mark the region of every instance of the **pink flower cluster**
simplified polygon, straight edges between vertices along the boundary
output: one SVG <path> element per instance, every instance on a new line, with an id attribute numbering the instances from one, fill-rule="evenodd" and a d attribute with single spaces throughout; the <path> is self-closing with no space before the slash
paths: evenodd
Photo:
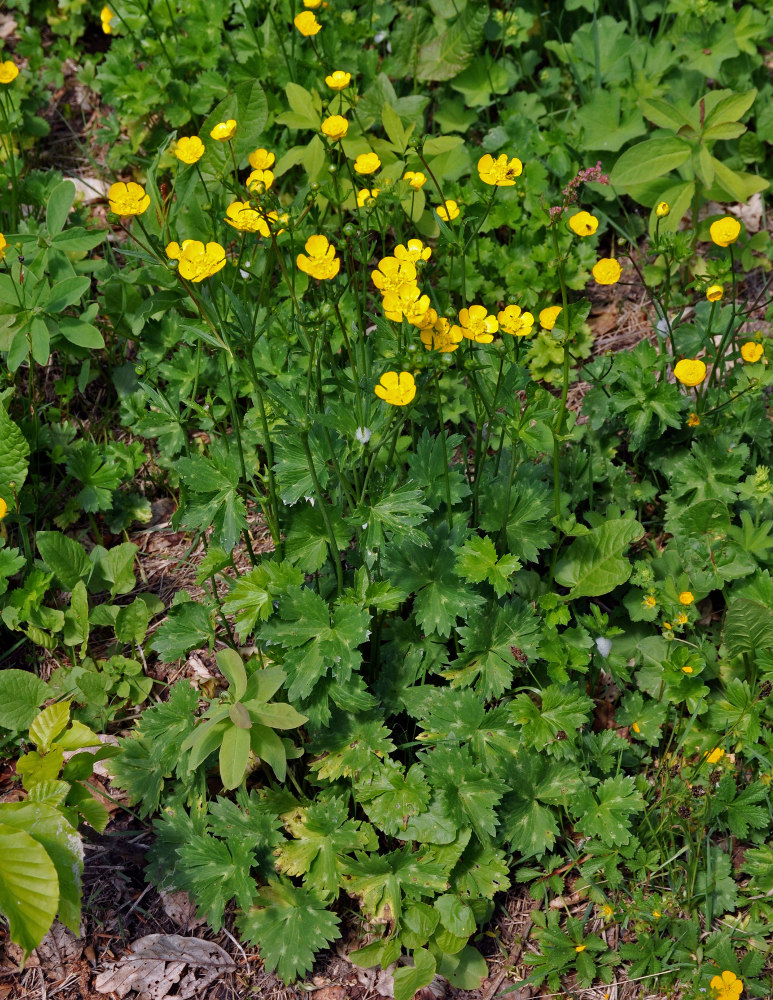
<path id="1" fill-rule="evenodd" d="M 563 191 L 563 204 L 559 206 L 552 206 L 549 210 L 551 221 L 556 221 L 567 207 L 577 201 L 580 186 L 585 183 L 593 182 L 604 184 L 609 184 L 609 176 L 602 172 L 600 160 L 595 166 L 582 169 L 569 183 Z"/>

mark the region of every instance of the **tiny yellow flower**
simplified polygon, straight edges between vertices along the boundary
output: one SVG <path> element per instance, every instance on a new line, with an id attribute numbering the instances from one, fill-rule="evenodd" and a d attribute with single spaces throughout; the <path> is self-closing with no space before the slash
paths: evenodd
<path id="1" fill-rule="evenodd" d="M 415 396 L 416 392 L 415 380 L 410 372 L 401 372 L 387 371 L 381 376 L 380 381 L 375 387 L 374 391 L 379 398 L 392 405 L 401 406 L 409 404 Z"/>
<path id="2" fill-rule="evenodd" d="M 684 673 L 689 675 L 693 673 L 694 671 L 693 667 L 689 666 L 685 666 L 681 668 Z M 679 617 L 684 617 L 685 621 L 687 620 L 685 616 L 681 616 Z M 677 618 L 678 622 L 679 618 Z"/>
<path id="3" fill-rule="evenodd" d="M 710 227 L 710 235 L 711 239 L 717 246 L 726 247 L 733 243 L 735 243 L 739 236 L 741 228 L 740 222 L 736 219 L 732 217 L 727 216 L 712 223 Z"/>
<path id="4" fill-rule="evenodd" d="M 414 190 L 420 190 L 427 181 L 427 178 L 422 171 L 406 171 L 403 176 L 403 179 L 407 181 L 410 187 Z"/>
<path id="5" fill-rule="evenodd" d="M 457 202 L 454 200 L 446 200 L 443 205 L 436 208 L 436 211 L 439 217 L 446 222 L 454 220 L 459 216 L 460 212 Z"/>
<path id="6" fill-rule="evenodd" d="M 381 164 L 380 159 L 376 153 L 370 152 L 371 153 L 361 154 L 356 157 L 354 164 L 354 168 L 355 172 L 365 175 L 373 173 L 380 168 Z"/>
<path id="7" fill-rule="evenodd" d="M 5 258 L 6 250 L 8 245 L 4 235 L 0 232 L 0 262 Z"/>
<path id="8" fill-rule="evenodd" d="M 652 915 L 656 920 L 660 918 L 662 914 L 659 910 L 654 910 Z"/>
<path id="9" fill-rule="evenodd" d="M 295 17 L 293 22 L 295 26 L 302 35 L 306 37 L 315 35 L 321 30 L 321 26 L 317 20 L 313 12 L 309 10 L 304 10 Z"/>
<path id="10" fill-rule="evenodd" d="M 569 226 L 577 235 L 583 237 L 592 235 L 596 232 L 598 225 L 598 219 L 586 211 L 581 211 L 573 215 L 569 220 Z"/>
<path id="11" fill-rule="evenodd" d="M 587 947 L 584 943 L 575 947 L 575 952 L 580 953 L 587 949 L 585 948 Z"/>
<path id="12" fill-rule="evenodd" d="M 703 381 L 706 376 L 706 366 L 704 362 L 699 359 L 681 359 L 674 367 L 674 375 L 677 380 L 686 386 L 693 387 L 698 385 Z"/>
<path id="13" fill-rule="evenodd" d="M 710 751 L 705 753 L 704 756 L 707 763 L 712 765 L 719 762 L 725 754 L 725 750 L 720 747 L 716 747 Z"/>
<path id="14" fill-rule="evenodd" d="M 274 180 L 274 175 L 272 171 L 267 169 L 253 169 L 245 181 L 247 188 L 251 191 L 259 191 L 262 185 L 263 191 L 270 189 L 273 184 Z"/>
<path id="15" fill-rule="evenodd" d="M 19 75 L 19 69 L 13 61 L 9 60 L 0 63 L 0 84 L 8 85 Z"/>
<path id="16" fill-rule="evenodd" d="M 304 7 L 311 9 L 315 9 L 323 5 L 323 0 L 303 0 Z"/>
<path id="17" fill-rule="evenodd" d="M 661 218 L 667 217 L 670 213 L 670 206 L 667 202 L 663 201 L 656 206 L 656 217 Z"/>
<path id="18" fill-rule="evenodd" d="M 631 728 L 635 733 L 639 734 L 641 730 L 640 729 L 638 722 L 634 721 Z"/>
<path id="19" fill-rule="evenodd" d="M 342 115 L 333 115 L 324 120 L 321 126 L 321 130 L 324 135 L 332 141 L 339 141 L 346 136 L 348 129 L 348 121 Z"/>
<path id="20" fill-rule="evenodd" d="M 694 602 L 694 597 L 691 591 L 684 591 L 679 594 L 679 600 L 682 605 L 688 606 Z"/>
<path id="21" fill-rule="evenodd" d="M 459 315 L 459 323 L 464 337 L 478 343 L 486 344 L 493 342 L 493 335 L 499 328 L 498 320 L 493 316 L 488 314 L 485 306 L 476 304 L 460 310 Z"/>
<path id="22" fill-rule="evenodd" d="M 558 317 L 562 310 L 562 307 L 558 306 L 550 306 L 539 312 L 539 321 L 542 328 L 549 331 L 553 329 Z"/>
<path id="23" fill-rule="evenodd" d="M 301 254 L 297 255 L 296 262 L 299 269 L 313 277 L 319 280 L 328 280 L 336 277 L 340 269 L 340 258 L 335 257 L 335 248 L 324 235 L 317 234 L 310 236 L 305 245 L 306 255 Z"/>
<path id="24" fill-rule="evenodd" d="M 670 622 L 664 620 L 663 625 L 663 626 L 666 630 L 670 631 L 672 630 L 672 626 Z"/>
<path id="25" fill-rule="evenodd" d="M 217 242 L 204 243 L 196 240 L 184 240 L 180 246 L 176 241 L 167 245 L 166 252 L 169 259 L 179 260 L 179 274 L 185 279 L 194 282 L 200 282 L 212 276 L 225 266 L 226 261 L 224 248 Z"/>
<path id="26" fill-rule="evenodd" d="M 715 1000 L 739 1000 L 740 996 L 743 991 L 743 981 L 736 976 L 732 971 L 727 970 L 718 975 L 713 977 L 710 982 L 710 986 L 713 990 L 717 991 Z"/>
<path id="27" fill-rule="evenodd" d="M 237 128 L 237 122 L 230 118 L 228 121 L 217 123 L 210 133 L 211 138 L 220 141 L 228 141 L 235 135 Z"/>
<path id="28" fill-rule="evenodd" d="M 379 193 L 380 189 L 376 188 L 372 189 L 367 189 L 363 188 L 358 191 L 357 196 L 357 204 L 360 209 L 368 206 L 368 202 L 377 198 Z"/>
<path id="29" fill-rule="evenodd" d="M 699 417 L 696 412 L 691 412 L 688 417 L 687 421 L 687 425 L 692 428 L 699 426 L 701 422 Z"/>
<path id="30" fill-rule="evenodd" d="M 434 350 L 441 353 L 451 353 L 456 350 L 463 339 L 463 335 L 459 326 L 451 323 L 448 319 L 436 316 L 435 324 L 420 330 L 420 339 L 427 350 Z"/>
<path id="31" fill-rule="evenodd" d="M 195 136 L 191 137 L 182 137 L 177 141 L 174 152 L 175 156 L 182 162 L 189 165 L 195 164 L 203 155 L 205 151 L 205 146 L 199 137 Z"/>
<path id="32" fill-rule="evenodd" d="M 250 153 L 248 159 L 250 166 L 255 170 L 268 170 L 274 165 L 276 158 L 274 153 L 270 152 L 263 148 L 259 148 Z"/>
<path id="33" fill-rule="evenodd" d="M 609 285 L 614 284 L 618 282 L 622 274 L 622 270 L 617 260 L 612 258 L 602 258 L 592 267 L 592 273 L 595 280 L 598 284 Z"/>
<path id="34" fill-rule="evenodd" d="M 602 909 L 602 914 L 605 920 L 610 920 L 614 915 L 614 910 L 612 906 L 608 904 L 605 904 Z"/>
<path id="35" fill-rule="evenodd" d="M 517 158 L 508 159 L 507 154 L 502 154 L 495 160 L 490 154 L 486 154 L 478 160 L 478 171 L 480 179 L 485 183 L 494 186 L 513 186 L 517 177 L 521 175 L 523 168 L 522 162 Z"/>
<path id="36" fill-rule="evenodd" d="M 706 297 L 708 301 L 713 302 L 719 301 L 723 298 L 724 292 L 723 286 L 718 284 L 710 285 L 706 292 Z"/>
<path id="37" fill-rule="evenodd" d="M 655 597 L 651 595 L 647 595 L 643 600 L 643 606 L 648 609 L 654 608 L 657 604 Z"/>
<path id="38" fill-rule="evenodd" d="M 142 186 L 134 182 L 116 182 L 109 188 L 108 195 L 110 210 L 120 216 L 139 215 L 145 212 L 150 204 L 150 198 Z"/>
<path id="39" fill-rule="evenodd" d="M 104 5 L 100 13 L 102 29 L 104 34 L 112 34 L 112 29 L 111 22 L 115 15 L 107 6 Z"/>
<path id="40" fill-rule="evenodd" d="M 742 345 L 740 350 L 743 360 L 749 363 L 755 363 L 760 360 L 764 352 L 764 348 L 762 344 L 751 341 L 747 341 Z"/>
<path id="41" fill-rule="evenodd" d="M 679 612 L 676 617 L 675 621 L 677 625 L 685 625 L 688 621 L 688 616 L 683 612 Z M 692 672 L 692 668 L 689 668 L 686 672 Z"/>
<path id="42" fill-rule="evenodd" d="M 4 519 L 8 511 L 8 507 L 6 501 L 0 496 L 0 522 Z"/>
<path id="43" fill-rule="evenodd" d="M 431 247 L 425 247 L 421 240 L 414 238 L 408 240 L 407 245 L 399 244 L 394 248 L 394 257 L 399 260 L 406 260 L 415 263 L 428 260 L 431 255 Z"/>
<path id="44" fill-rule="evenodd" d="M 510 335 L 520 337 L 528 336 L 532 333 L 534 321 L 534 316 L 529 312 L 523 312 L 519 306 L 511 304 L 498 313 L 497 317 L 501 331 Z"/>
<path id="45" fill-rule="evenodd" d="M 251 206 L 249 201 L 234 201 L 226 210 L 226 217 L 225 221 L 239 231 L 244 232 L 257 232 L 264 237 L 269 237 L 270 229 L 265 215 Z"/>
<path id="46" fill-rule="evenodd" d="M 340 91 L 348 87 L 351 81 L 351 74 L 342 70 L 337 70 L 325 77 L 325 82 L 328 87 L 336 91 Z"/>

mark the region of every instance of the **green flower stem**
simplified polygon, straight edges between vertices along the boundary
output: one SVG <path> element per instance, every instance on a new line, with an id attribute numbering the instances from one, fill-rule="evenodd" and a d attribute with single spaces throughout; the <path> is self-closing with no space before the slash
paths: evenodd
<path id="1" fill-rule="evenodd" d="M 16 159 L 14 150 L 12 133 L 8 131 L 7 138 L 3 137 L 3 145 L 6 149 L 11 175 L 11 194 L 10 227 L 11 232 L 16 231 L 18 219 L 18 177 L 16 169 Z M 3 107 L 3 117 L 10 123 L 10 111 L 12 107 L 10 94 L 7 95 L 8 109 L 5 104 L 5 95 L 2 87 L 0 87 L 0 101 Z"/>
<path id="2" fill-rule="evenodd" d="M 446 201 L 439 183 L 432 170 L 429 166 L 424 156 L 422 148 L 418 148 L 416 151 L 419 158 L 433 182 L 437 191 L 441 205 L 445 205 L 445 201 Z"/>
<path id="3" fill-rule="evenodd" d="M 439 422 L 440 438 L 442 443 L 444 460 L 443 465 L 444 480 L 447 510 L 446 515 L 449 531 L 453 526 L 453 520 L 449 470 L 449 460 L 447 448 L 447 439 L 439 383 L 439 374 L 434 379 L 434 385 Z"/>
<path id="4" fill-rule="evenodd" d="M 509 518 L 510 499 L 516 468 L 516 451 L 515 442 L 511 439 L 511 447 L 510 466 L 508 476 L 508 482 L 504 507 L 502 526 L 500 530 L 500 544 L 505 552 L 507 549 L 507 526 Z"/>
<path id="5" fill-rule="evenodd" d="M 300 435 L 310 475 L 328 536 L 328 540 L 336 574 L 338 594 L 343 591 L 343 576 L 340 555 L 337 542 L 323 493 L 317 476 L 311 451 L 308 440 L 308 430 L 303 428 Z"/>
<path id="6" fill-rule="evenodd" d="M 282 544 L 280 531 L 279 506 L 278 494 L 273 469 L 274 461 L 272 440 L 270 434 L 264 400 L 259 377 L 252 354 L 252 350 L 248 349 L 245 354 L 255 390 L 255 397 L 257 404 L 266 455 L 267 473 L 269 492 L 269 504 L 272 516 L 266 518 L 275 548 L 281 559 L 282 553 Z"/>
<path id="7" fill-rule="evenodd" d="M 558 242 L 557 228 L 554 221 L 551 228 L 554 249 L 557 260 L 557 269 L 561 291 L 563 320 L 565 333 L 562 378 L 562 387 L 560 403 L 554 427 L 554 443 L 553 466 L 555 513 L 556 518 L 560 518 L 561 509 L 560 490 L 560 440 L 563 430 L 567 406 L 570 366 L 569 342 L 570 338 L 570 321 L 568 307 L 568 297 L 563 265 Z"/>
<path id="8" fill-rule="evenodd" d="M 492 208 L 498 192 L 499 187 L 495 185 L 492 190 L 492 194 L 486 206 L 485 212 L 464 245 L 463 252 L 464 257 L 471 244 L 480 231 L 488 216 Z"/>
<path id="9" fill-rule="evenodd" d="M 213 227 L 213 234 L 216 230 L 216 222 L 214 204 L 199 163 L 198 160 L 195 164 L 196 170 L 201 181 L 207 200 L 209 213 Z"/>
<path id="10" fill-rule="evenodd" d="M 364 427 L 364 412 L 359 383 L 359 375 L 355 358 L 351 343 L 345 323 L 340 311 L 339 302 L 334 303 L 334 310 L 340 326 L 344 339 L 352 370 L 352 374 L 357 408 L 358 422 L 358 426 Z"/>

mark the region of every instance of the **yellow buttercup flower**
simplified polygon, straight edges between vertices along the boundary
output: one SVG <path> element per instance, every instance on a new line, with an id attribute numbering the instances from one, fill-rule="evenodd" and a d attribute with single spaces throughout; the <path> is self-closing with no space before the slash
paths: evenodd
<path id="1" fill-rule="evenodd" d="M 437 320 L 437 311 L 429 306 L 429 297 L 425 295 L 421 296 L 408 302 L 404 307 L 404 317 L 407 321 L 421 330 L 426 329 L 434 325 Z"/>
<path id="2" fill-rule="evenodd" d="M 231 119 L 216 124 L 210 133 L 211 138 L 220 141 L 227 141 L 234 137 L 237 130 L 237 121 Z"/>
<path id="3" fill-rule="evenodd" d="M 105 34 L 112 34 L 112 27 L 111 22 L 115 15 L 108 6 L 103 6 L 100 14 L 102 29 Z"/>
<path id="4" fill-rule="evenodd" d="M 403 176 L 403 179 L 407 181 L 410 187 L 414 190 L 420 190 L 427 181 L 427 178 L 422 171 L 406 171 Z"/>
<path id="5" fill-rule="evenodd" d="M 376 188 L 372 189 L 367 189 L 363 188 L 358 191 L 357 196 L 357 204 L 359 208 L 367 207 L 367 203 L 371 200 L 377 198 L 379 193 L 380 189 Z"/>
<path id="6" fill-rule="evenodd" d="M 150 197 L 141 185 L 134 182 L 118 182 L 111 185 L 108 194 L 110 210 L 120 216 L 140 215 L 146 211 L 150 204 Z"/>
<path id="7" fill-rule="evenodd" d="M 451 323 L 448 319 L 441 317 L 436 319 L 433 325 L 423 328 L 420 332 L 420 339 L 427 350 L 433 350 L 443 353 L 450 353 L 456 350 L 463 339 L 463 335 L 459 326 Z"/>
<path id="8" fill-rule="evenodd" d="M 688 417 L 687 421 L 687 425 L 692 428 L 699 426 L 701 421 L 699 416 L 695 412 L 691 412 Z"/>
<path id="9" fill-rule="evenodd" d="M 414 238 L 408 240 L 406 245 L 398 244 L 394 250 L 394 257 L 399 260 L 409 261 L 414 263 L 428 260 L 431 255 L 431 247 L 425 247 L 421 240 Z"/>
<path id="10" fill-rule="evenodd" d="M 492 186 L 513 186 L 517 177 L 521 175 L 523 168 L 522 162 L 517 158 L 508 159 L 507 154 L 502 154 L 495 160 L 490 154 L 486 154 L 478 160 L 478 171 L 480 179 L 485 183 Z"/>
<path id="11" fill-rule="evenodd" d="M 323 0 L 303 0 L 304 7 L 312 9 L 315 9 L 323 5 Z"/>
<path id="12" fill-rule="evenodd" d="M 638 722 L 634 721 L 631 727 L 634 732 L 638 734 L 641 732 Z"/>
<path id="13" fill-rule="evenodd" d="M 460 212 L 457 202 L 454 200 L 446 200 L 443 205 L 436 208 L 436 212 L 440 218 L 447 222 L 455 219 L 459 216 Z"/>
<path id="14" fill-rule="evenodd" d="M 416 392 L 415 381 L 412 374 L 408 372 L 397 373 L 393 371 L 388 371 L 381 376 L 379 384 L 374 387 L 375 394 L 380 398 L 391 405 L 402 406 L 409 404 L 415 396 Z"/>
<path id="15" fill-rule="evenodd" d="M 261 184 L 264 190 L 268 190 L 273 184 L 274 180 L 274 176 L 273 172 L 267 169 L 254 169 L 248 176 L 245 183 L 250 191 L 260 190 Z"/>
<path id="16" fill-rule="evenodd" d="M 742 345 L 740 350 L 743 360 L 749 363 L 755 363 L 760 360 L 764 352 L 763 344 L 751 341 L 747 341 Z"/>
<path id="17" fill-rule="evenodd" d="M 731 970 L 725 970 L 719 975 L 713 977 L 710 982 L 710 987 L 717 992 L 715 1000 L 739 1000 L 740 996 L 743 991 L 743 981 L 736 976 Z"/>
<path id="18" fill-rule="evenodd" d="M 369 153 L 361 154 L 356 157 L 354 164 L 354 168 L 355 172 L 365 175 L 373 173 L 382 165 L 380 159 L 376 153 L 370 152 Z"/>
<path id="19" fill-rule="evenodd" d="M 688 675 L 692 674 L 694 672 L 694 668 L 688 665 L 681 668 L 682 672 Z M 682 624 L 687 621 L 687 615 L 680 614 L 677 619 L 678 623 Z M 680 617 L 684 619 L 684 622 L 679 622 Z"/>
<path id="20" fill-rule="evenodd" d="M 706 762 L 713 765 L 719 762 L 725 754 L 725 750 L 720 747 L 716 747 L 710 751 L 707 751 L 704 755 Z"/>
<path id="21" fill-rule="evenodd" d="M 493 316 L 488 314 L 485 306 L 476 304 L 460 310 L 459 315 L 459 323 L 464 337 L 478 343 L 486 344 L 493 341 L 493 335 L 499 328 L 498 320 Z"/>
<path id="22" fill-rule="evenodd" d="M 648 609 L 654 608 L 657 604 L 655 597 L 651 595 L 647 595 L 643 600 L 643 606 Z"/>
<path id="23" fill-rule="evenodd" d="M 248 159 L 250 166 L 255 170 L 268 170 L 274 165 L 276 158 L 274 153 L 270 152 L 263 148 L 259 148 L 249 154 Z"/>
<path id="24" fill-rule="evenodd" d="M 380 260 L 378 268 L 371 272 L 372 279 L 375 286 L 381 291 L 382 295 L 388 292 L 395 292 L 399 294 L 402 290 L 415 285 L 417 272 L 414 264 L 409 261 L 400 261 L 393 257 L 387 257 Z"/>
<path id="25" fill-rule="evenodd" d="M 717 246 L 726 247 L 733 243 L 735 243 L 739 236 L 741 228 L 740 222 L 735 218 L 726 216 L 710 225 L 710 235 L 711 239 Z"/>
<path id="26" fill-rule="evenodd" d="M 0 62 L 0 84 L 8 85 L 19 75 L 19 70 L 15 63 L 11 60 Z"/>
<path id="27" fill-rule="evenodd" d="M 562 310 L 562 306 L 551 306 L 542 310 L 539 314 L 539 320 L 542 328 L 549 331 L 553 329 L 558 317 Z"/>
<path id="28" fill-rule="evenodd" d="M 321 129 L 322 133 L 332 141 L 338 141 L 346 136 L 348 129 L 348 121 L 342 115 L 334 115 L 329 117 L 322 122 Z"/>
<path id="29" fill-rule="evenodd" d="M 583 237 L 592 235 L 596 232 L 598 225 L 598 219 L 586 211 L 580 211 L 572 216 L 569 220 L 569 226 L 577 235 Z"/>
<path id="30" fill-rule="evenodd" d="M 205 151 L 205 146 L 198 136 L 180 138 L 176 144 L 174 152 L 176 157 L 185 164 L 191 165 L 196 163 L 203 155 Z"/>
<path id="31" fill-rule="evenodd" d="M 340 91 L 348 87 L 351 81 L 351 74 L 347 72 L 339 70 L 337 70 L 325 77 L 325 83 L 332 89 L 336 91 Z"/>
<path id="32" fill-rule="evenodd" d="M 694 597 L 691 591 L 684 591 L 679 594 L 679 600 L 681 604 L 687 606 L 691 605 L 694 601 Z"/>
<path id="33" fill-rule="evenodd" d="M 582 945 L 577 945 L 575 948 L 575 952 L 579 953 L 583 952 L 588 947 L 584 944 L 580 944 Z"/>
<path id="34" fill-rule="evenodd" d="M 592 267 L 592 273 L 595 280 L 598 284 L 609 285 L 617 283 L 621 277 L 622 271 L 620 264 L 616 259 L 610 258 L 602 258 Z"/>
<path id="35" fill-rule="evenodd" d="M 409 311 L 423 317 L 431 305 L 428 295 L 421 295 L 418 285 L 413 285 L 396 292 L 386 292 L 382 298 L 382 304 L 386 317 L 394 322 L 400 322 Z"/>
<path id="36" fill-rule="evenodd" d="M 663 624 L 663 628 L 664 628 L 669 631 L 673 630 L 672 629 L 672 625 L 669 621 L 665 621 L 661 624 Z"/>
<path id="37" fill-rule="evenodd" d="M 663 201 L 656 206 L 656 217 L 661 218 L 667 217 L 670 213 L 670 206 L 667 202 Z"/>
<path id="38" fill-rule="evenodd" d="M 706 375 L 706 366 L 704 362 L 699 359 L 681 359 L 674 367 L 674 375 L 677 380 L 686 386 L 693 387 L 699 385 L 704 379 Z"/>
<path id="39" fill-rule="evenodd" d="M 8 507 L 6 501 L 0 496 L 0 522 L 4 519 L 8 511 Z"/>
<path id="40" fill-rule="evenodd" d="M 180 246 L 176 241 L 167 245 L 166 252 L 169 259 L 179 260 L 179 273 L 184 279 L 196 282 L 200 282 L 212 276 L 225 266 L 226 261 L 224 248 L 218 242 L 210 242 L 206 244 L 197 240 L 184 240 Z"/>
<path id="41" fill-rule="evenodd" d="M 534 321 L 534 316 L 529 312 L 523 312 L 519 306 L 511 304 L 497 314 L 497 318 L 501 331 L 510 335 L 520 337 L 525 337 L 532 333 Z"/>
<path id="42" fill-rule="evenodd" d="M 306 255 L 299 254 L 296 259 L 297 265 L 300 270 L 319 280 L 329 280 L 338 275 L 340 268 L 340 258 L 335 257 L 335 248 L 324 235 L 311 235 L 305 245 Z"/>
<path id="43" fill-rule="evenodd" d="M 719 301 L 723 298 L 724 292 L 723 286 L 718 284 L 714 284 L 709 286 L 706 292 L 706 297 L 708 301 L 713 302 Z"/>
<path id="44" fill-rule="evenodd" d="M 675 620 L 678 625 L 682 625 L 688 622 L 688 618 L 687 614 L 683 612 L 679 612 L 676 617 Z M 693 669 L 691 666 L 686 668 L 682 668 L 684 672 L 689 673 L 693 673 Z"/>
<path id="45" fill-rule="evenodd" d="M 317 20 L 313 12 L 309 10 L 304 10 L 295 17 L 293 23 L 302 35 L 307 37 L 315 35 L 321 30 L 321 26 Z"/>
<path id="46" fill-rule="evenodd" d="M 241 232 L 257 232 L 264 237 L 270 237 L 270 230 L 266 216 L 261 212 L 253 208 L 249 201 L 234 201 L 226 210 L 226 222 Z"/>
<path id="47" fill-rule="evenodd" d="M 612 906 L 606 903 L 602 908 L 602 914 L 605 920 L 610 920 L 614 915 L 614 910 Z"/>
<path id="48" fill-rule="evenodd" d="M 5 258 L 6 250 L 8 245 L 4 235 L 0 232 L 0 262 Z"/>

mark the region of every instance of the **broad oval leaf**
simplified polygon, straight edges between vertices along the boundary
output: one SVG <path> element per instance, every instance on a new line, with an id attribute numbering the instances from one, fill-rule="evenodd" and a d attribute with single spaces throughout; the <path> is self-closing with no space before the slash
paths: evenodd
<path id="1" fill-rule="evenodd" d="M 26 956 L 37 946 L 48 931 L 57 913 L 59 902 L 59 884 L 56 869 L 44 847 L 24 831 L 0 823 L 0 910 L 9 922 L 11 940 L 22 948 Z"/>
<path id="2" fill-rule="evenodd" d="M 637 521 L 625 518 L 619 518 L 605 523 L 575 540 L 556 568 L 555 579 L 562 586 L 570 588 L 569 598 L 587 597 L 604 595 L 628 580 L 633 568 L 624 553 L 631 543 L 642 537 L 644 530 Z"/>
<path id="3" fill-rule="evenodd" d="M 685 163 L 691 157 L 691 147 L 689 143 L 676 137 L 665 137 L 646 140 L 624 152 L 614 166 L 610 176 L 610 181 L 615 187 L 624 188 L 663 175 Z"/>

